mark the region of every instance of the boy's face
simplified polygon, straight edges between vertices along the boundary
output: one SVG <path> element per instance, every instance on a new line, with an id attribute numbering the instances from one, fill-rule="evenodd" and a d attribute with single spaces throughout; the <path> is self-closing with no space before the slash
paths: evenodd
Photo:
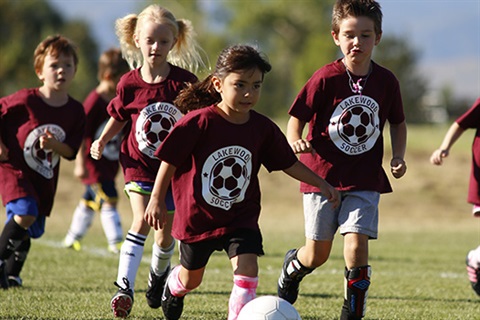
<path id="1" fill-rule="evenodd" d="M 37 70 L 37 75 L 39 79 L 43 82 L 43 86 L 56 91 L 67 91 L 73 79 L 76 72 L 76 68 L 73 56 L 61 54 L 57 57 L 47 54 L 44 61 L 43 67 L 41 70 Z"/>
<path id="2" fill-rule="evenodd" d="M 376 34 L 373 20 L 364 16 L 355 17 L 350 16 L 340 22 L 338 35 L 332 31 L 332 35 L 335 43 L 341 50 L 347 60 L 353 63 L 369 63 L 372 55 L 373 48 L 380 42 L 381 34 Z"/>

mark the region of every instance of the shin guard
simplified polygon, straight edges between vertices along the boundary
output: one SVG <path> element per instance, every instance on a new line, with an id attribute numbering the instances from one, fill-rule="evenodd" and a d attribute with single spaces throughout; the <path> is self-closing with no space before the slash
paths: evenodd
<path id="1" fill-rule="evenodd" d="M 367 298 L 368 294 L 368 289 L 370 285 L 371 270 L 371 266 L 364 266 L 360 267 L 355 267 L 349 270 L 345 270 L 345 298 L 340 320 L 358 320 L 365 316 Z"/>

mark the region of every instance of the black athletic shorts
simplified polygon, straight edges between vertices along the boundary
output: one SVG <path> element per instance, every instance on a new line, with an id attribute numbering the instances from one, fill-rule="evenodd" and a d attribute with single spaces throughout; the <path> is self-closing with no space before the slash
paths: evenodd
<path id="1" fill-rule="evenodd" d="M 211 255 L 215 251 L 225 251 L 230 259 L 241 254 L 256 254 L 259 256 L 264 255 L 263 246 L 263 241 L 262 236 L 259 230 L 245 229 L 240 229 L 228 234 L 227 234 L 219 238 L 191 243 L 186 243 L 180 242 L 179 247 L 181 265 L 188 270 L 194 270 L 202 268 L 206 266 Z"/>

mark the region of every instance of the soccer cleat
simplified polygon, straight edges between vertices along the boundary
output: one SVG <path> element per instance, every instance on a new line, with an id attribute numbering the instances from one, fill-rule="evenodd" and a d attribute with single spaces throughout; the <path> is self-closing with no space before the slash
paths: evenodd
<path id="1" fill-rule="evenodd" d="M 469 280 L 471 284 L 472 288 L 476 293 L 478 295 L 480 295 L 480 280 L 479 282 L 480 276 L 480 269 L 478 266 L 474 266 L 472 262 L 470 261 L 469 256 L 470 255 L 467 255 L 466 260 L 466 267 Z"/>
<path id="2" fill-rule="evenodd" d="M 108 251 L 111 253 L 115 254 L 119 254 L 121 249 L 121 247 L 123 243 L 124 242 L 120 242 L 118 243 L 109 245 L 108 247 Z"/>
<path id="3" fill-rule="evenodd" d="M 297 253 L 297 249 L 291 249 L 286 253 L 280 277 L 279 276 L 277 287 L 277 293 L 279 297 L 293 304 L 297 299 L 299 291 L 299 285 L 303 278 L 305 276 L 313 271 L 314 269 L 307 268 L 301 265 L 299 261 L 296 258 Z"/>
<path id="4" fill-rule="evenodd" d="M 167 320 L 179 320 L 183 311 L 184 300 L 185 296 L 179 297 L 173 296 L 168 285 L 168 277 L 166 283 L 164 286 L 163 295 L 162 293 L 161 302 L 162 310 L 166 319 Z M 169 276 L 172 273 L 170 272 Z"/>
<path id="5" fill-rule="evenodd" d="M 18 276 L 8 276 L 8 281 L 9 287 L 22 287 L 23 283 L 22 279 Z"/>
<path id="6" fill-rule="evenodd" d="M 151 268 L 150 270 L 148 284 L 148 288 L 146 292 L 146 297 L 148 305 L 152 308 L 160 308 L 162 300 L 162 296 L 167 277 L 170 271 L 170 264 L 166 270 L 161 276 L 157 276 Z"/>
<path id="7" fill-rule="evenodd" d="M 129 282 L 127 278 L 123 278 L 123 281 L 126 287 L 122 288 L 117 282 L 113 283 L 119 288 L 116 294 L 112 297 L 111 302 L 111 308 L 115 317 L 122 318 L 126 318 L 129 314 L 132 308 L 134 300 L 133 296 L 133 292 L 130 288 Z"/>
<path id="8" fill-rule="evenodd" d="M 67 243 L 64 239 L 63 245 L 65 248 L 69 248 L 72 249 L 77 252 L 81 250 L 81 245 L 80 241 L 76 240 L 75 240 L 71 243 Z"/>
<path id="9" fill-rule="evenodd" d="M 0 288 L 7 290 L 9 286 L 8 278 L 6 272 L 6 262 L 2 260 L 0 260 Z"/>

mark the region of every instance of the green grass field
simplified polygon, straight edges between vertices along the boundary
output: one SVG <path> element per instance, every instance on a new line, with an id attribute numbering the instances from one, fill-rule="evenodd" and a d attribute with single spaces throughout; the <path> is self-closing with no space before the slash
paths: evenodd
<path id="1" fill-rule="evenodd" d="M 470 165 L 470 149 L 473 132 L 468 132 L 457 142 L 443 167 L 433 167 L 428 161 L 431 153 L 440 143 L 448 127 L 423 127 L 409 127 L 409 143 L 407 157 L 408 173 L 403 179 L 392 181 L 394 193 L 381 196 L 379 239 L 371 242 L 370 251 L 372 270 L 372 284 L 370 288 L 366 319 L 480 319 L 480 299 L 471 289 L 465 270 L 466 253 L 480 244 L 480 219 L 472 219 L 466 197 Z M 41 239 L 34 241 L 22 275 L 25 287 L 0 292 L 0 319 L 112 319 L 109 302 L 116 289 L 112 284 L 116 277 L 118 258 L 108 252 L 98 216 L 82 243 L 83 251 L 77 252 L 61 248 L 61 242 L 68 228 L 73 210 L 83 191 L 82 185 L 72 178 L 72 164 L 62 161 L 62 172 L 57 199 L 52 215 L 47 221 L 47 232 Z M 261 180 L 263 195 L 263 208 L 261 220 L 266 255 L 260 259 L 260 280 L 257 295 L 272 295 L 276 293 L 276 283 L 286 250 L 303 244 L 303 218 L 301 198 L 297 183 L 281 173 L 268 174 L 263 170 Z M 331 256 L 328 262 L 303 281 L 299 300 L 295 305 L 304 320 L 325 319 L 338 319 L 343 297 L 343 275 L 342 238 L 338 235 Z M 204 281 L 199 288 L 187 296 L 183 319 L 226 319 L 228 299 L 232 285 L 232 271 L 228 260 L 224 253 L 215 253 L 210 260 Z M 149 237 L 136 283 L 135 303 L 129 319 L 162 319 L 162 311 L 149 308 L 144 297 L 147 284 L 152 237 Z M 122 197 L 120 207 L 125 231 L 130 224 L 131 215 L 126 198 Z M 2 207 L 0 221 L 3 225 L 5 213 Z M 387 147 L 385 163 L 388 164 L 389 152 Z M 174 263 L 178 263 L 178 256 L 174 256 Z"/>

